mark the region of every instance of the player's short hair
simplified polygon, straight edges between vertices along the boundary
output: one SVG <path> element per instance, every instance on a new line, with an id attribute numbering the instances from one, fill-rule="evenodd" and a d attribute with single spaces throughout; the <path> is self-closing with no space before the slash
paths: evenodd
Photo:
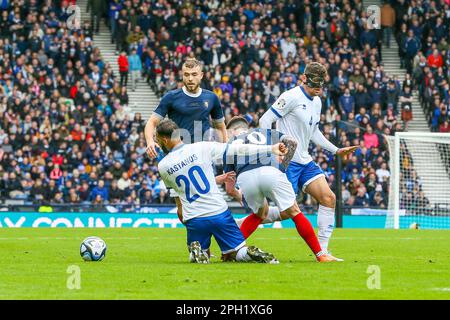
<path id="1" fill-rule="evenodd" d="M 157 135 L 164 137 L 175 138 L 181 137 L 180 136 L 179 128 L 175 122 L 169 119 L 164 119 L 157 125 L 156 130 Z"/>
<path id="2" fill-rule="evenodd" d="M 194 58 L 189 58 L 183 63 L 182 68 L 187 68 L 192 69 L 190 68 L 200 67 L 201 70 L 203 70 L 203 63 L 200 61 Z"/>
<path id="3" fill-rule="evenodd" d="M 249 124 L 245 117 L 241 116 L 235 116 L 231 119 L 230 119 L 226 126 L 226 129 L 235 129 L 239 127 L 241 127 L 247 129 L 249 128 Z"/>
<path id="4" fill-rule="evenodd" d="M 309 86 L 316 87 L 320 86 L 321 87 L 325 81 L 325 77 L 327 76 L 327 71 L 325 67 L 321 63 L 315 62 L 310 62 L 312 63 L 308 63 L 304 71 L 304 75 L 306 76 L 307 80 L 307 85 Z"/>

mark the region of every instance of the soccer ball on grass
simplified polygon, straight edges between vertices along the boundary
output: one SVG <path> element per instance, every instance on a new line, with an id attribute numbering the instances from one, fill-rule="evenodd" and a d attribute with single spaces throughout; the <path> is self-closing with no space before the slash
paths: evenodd
<path id="1" fill-rule="evenodd" d="M 86 261 L 101 261 L 105 256 L 107 247 L 105 242 L 100 238 L 98 237 L 93 236 L 87 238 L 81 243 L 80 250 L 80 254 L 82 258 Z"/>

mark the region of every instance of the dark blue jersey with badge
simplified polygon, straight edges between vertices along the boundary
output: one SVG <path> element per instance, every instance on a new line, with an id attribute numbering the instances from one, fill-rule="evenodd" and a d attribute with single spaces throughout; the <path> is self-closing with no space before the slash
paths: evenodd
<path id="1" fill-rule="evenodd" d="M 162 118 L 166 116 L 177 124 L 179 128 L 188 130 L 190 137 L 190 141 L 186 141 L 188 137 L 184 136 L 182 131 L 183 141 L 186 143 L 203 141 L 204 134 L 211 128 L 210 121 L 210 115 L 214 121 L 223 121 L 224 116 L 219 99 L 216 94 L 208 90 L 202 89 L 199 95 L 193 95 L 182 89 L 169 90 L 169 92 L 164 95 L 154 113 Z"/>
<path id="2" fill-rule="evenodd" d="M 224 172 L 236 171 L 236 176 L 243 172 L 264 166 L 273 166 L 284 172 L 284 168 L 273 154 L 267 153 L 249 156 L 228 156 L 225 151 L 224 158 Z M 228 142 L 231 144 L 248 144 L 271 145 L 279 143 L 283 135 L 281 132 L 275 130 L 256 128 L 247 131 L 233 138 Z"/>

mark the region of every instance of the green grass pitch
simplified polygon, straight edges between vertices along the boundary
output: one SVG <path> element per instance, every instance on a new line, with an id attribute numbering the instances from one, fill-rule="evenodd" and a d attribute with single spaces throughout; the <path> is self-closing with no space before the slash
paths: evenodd
<path id="1" fill-rule="evenodd" d="M 281 262 L 277 265 L 270 265 L 251 263 L 222 263 L 216 256 L 208 266 L 188 263 L 184 229 L 0 229 L 0 299 L 242 299 L 450 299 L 450 231 L 341 229 L 334 231 L 331 247 L 336 256 L 344 258 L 346 262 L 327 264 L 316 263 L 306 245 L 297 235 L 295 229 L 259 229 L 247 242 L 274 253 Z M 79 247 L 82 240 L 91 235 L 99 236 L 106 241 L 108 248 L 105 260 L 98 262 L 83 262 L 79 254 Z M 69 289 L 67 285 L 72 265 L 78 266 L 80 271 L 80 289 Z M 375 276 L 379 269 L 380 288 L 369 288 L 368 283 L 376 286 Z M 219 249 L 213 240 L 212 253 L 219 257 Z"/>

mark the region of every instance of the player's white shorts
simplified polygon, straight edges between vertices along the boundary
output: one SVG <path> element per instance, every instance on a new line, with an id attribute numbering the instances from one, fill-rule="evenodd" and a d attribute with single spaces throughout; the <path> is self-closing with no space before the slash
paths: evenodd
<path id="1" fill-rule="evenodd" d="M 281 212 L 291 207 L 296 202 L 296 197 L 293 188 L 286 175 L 276 168 L 269 166 L 264 166 L 240 173 L 237 178 L 237 183 L 249 208 L 254 212 L 256 212 L 264 206 L 265 198 L 267 197 L 275 203 Z"/>

